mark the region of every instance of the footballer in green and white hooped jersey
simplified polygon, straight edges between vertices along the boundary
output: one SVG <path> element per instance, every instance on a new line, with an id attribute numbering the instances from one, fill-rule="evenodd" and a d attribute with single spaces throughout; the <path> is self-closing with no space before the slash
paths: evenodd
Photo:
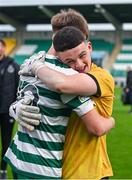
<path id="1" fill-rule="evenodd" d="M 18 99 L 20 99 L 24 96 L 30 96 L 32 100 L 32 104 L 39 107 L 42 115 L 42 118 L 39 126 L 37 126 L 35 130 L 31 132 L 27 130 L 23 127 L 19 126 L 16 134 L 5 156 L 5 159 L 16 173 L 24 175 L 30 178 L 55 179 L 60 179 L 62 174 L 62 157 L 65 138 L 66 129 L 68 121 L 72 111 L 74 111 L 80 116 L 85 114 L 93 108 L 93 103 L 89 97 L 82 97 L 74 95 L 69 95 L 58 93 L 49 89 L 39 80 L 34 77 L 30 77 L 22 76 L 20 79 L 18 94 Z M 58 71 L 62 72 L 66 74 L 73 74 L 78 73 L 66 65 L 62 63 L 57 59 L 53 56 L 49 55 L 46 55 L 46 65 Z"/>

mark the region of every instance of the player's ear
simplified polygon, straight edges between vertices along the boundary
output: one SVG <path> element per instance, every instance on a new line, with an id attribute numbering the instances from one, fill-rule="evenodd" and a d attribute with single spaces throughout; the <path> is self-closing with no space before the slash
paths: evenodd
<path id="1" fill-rule="evenodd" d="M 87 45 L 88 49 L 92 52 L 92 45 L 91 41 L 88 41 Z"/>

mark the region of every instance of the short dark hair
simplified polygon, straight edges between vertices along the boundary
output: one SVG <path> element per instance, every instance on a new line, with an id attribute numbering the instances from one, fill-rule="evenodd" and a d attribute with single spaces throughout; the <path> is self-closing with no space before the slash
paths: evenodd
<path id="1" fill-rule="evenodd" d="M 83 33 L 78 29 L 72 26 L 67 26 L 69 27 L 65 27 L 58 31 L 55 35 L 53 39 L 53 43 L 54 49 L 58 52 L 62 52 L 73 48 L 77 46 L 83 42 L 84 40 L 85 42 L 85 38 Z"/>
<path id="2" fill-rule="evenodd" d="M 6 47 L 6 44 L 4 40 L 0 39 L 0 43 L 5 47 Z"/>

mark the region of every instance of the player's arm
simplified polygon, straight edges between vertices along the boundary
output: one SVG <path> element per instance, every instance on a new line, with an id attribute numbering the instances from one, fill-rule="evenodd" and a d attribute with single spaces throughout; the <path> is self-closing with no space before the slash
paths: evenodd
<path id="1" fill-rule="evenodd" d="M 87 95 L 91 95 L 96 94 L 97 90 L 97 85 L 94 79 L 92 78 L 87 74 L 82 73 L 78 73 L 74 75 L 66 75 L 60 72 L 53 70 L 52 69 L 45 66 L 45 67 L 40 68 L 37 72 L 37 74 L 38 78 L 50 88 L 51 88 L 59 92 L 63 93 L 74 94 Z"/>
<path id="2" fill-rule="evenodd" d="M 108 118 L 106 118 L 100 115 L 95 108 L 95 104 L 94 103 L 90 98 L 91 97 L 83 96 L 75 96 L 66 94 L 62 94 L 61 96 L 62 102 L 66 103 L 66 105 L 70 108 L 75 112 L 76 112 L 79 117 L 81 118 L 85 125 L 88 131 L 89 132 L 97 136 L 101 136 L 105 134 L 111 129 L 115 126 L 115 124 L 114 119 L 110 117 Z"/>
<path id="3" fill-rule="evenodd" d="M 60 72 L 53 70 L 50 68 L 46 67 L 44 63 L 45 57 L 45 52 L 42 51 L 32 56 L 21 65 L 19 74 L 22 75 L 35 75 L 44 83 L 50 88 L 59 92 L 71 94 L 90 95 L 96 94 L 97 90 L 97 86 L 95 80 L 88 75 L 83 73 L 78 73 L 75 75 L 66 75 Z"/>
<path id="4" fill-rule="evenodd" d="M 86 126 L 87 130 L 91 133 L 97 136 L 101 136 L 109 132 L 109 130 L 115 127 L 115 122 L 114 118 L 110 117 L 111 118 L 106 118 L 100 115 L 96 110 L 97 109 L 93 109 L 87 113 L 81 117 L 81 118 Z"/>

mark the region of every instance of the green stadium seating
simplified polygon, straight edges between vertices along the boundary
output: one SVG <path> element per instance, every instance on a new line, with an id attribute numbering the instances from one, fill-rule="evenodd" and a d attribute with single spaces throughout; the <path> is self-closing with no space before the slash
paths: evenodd
<path id="1" fill-rule="evenodd" d="M 114 46 L 114 44 L 110 42 L 106 41 L 102 39 L 91 39 L 93 51 L 92 55 L 92 59 L 94 63 L 100 66 L 103 66 L 103 61 L 106 56 L 111 53 Z"/>
<path id="2" fill-rule="evenodd" d="M 102 39 L 93 39 L 91 40 L 92 44 L 93 50 L 99 50 L 106 51 L 110 53 L 111 53 L 114 46 L 114 43 L 109 42 Z"/>
<path id="3" fill-rule="evenodd" d="M 50 40 L 25 40 L 24 44 L 22 45 L 27 45 L 27 47 L 31 45 L 36 45 L 36 49 L 34 49 L 34 51 L 30 54 L 28 54 L 30 53 L 25 51 L 25 54 L 22 53 L 21 55 L 19 52 L 19 55 L 16 51 L 16 54 L 14 56 L 15 61 L 19 64 L 22 64 L 25 59 L 30 57 L 32 54 L 37 53 L 40 51 L 45 50 L 47 52 L 50 46 L 51 46 L 51 42 L 53 41 Z"/>
<path id="4" fill-rule="evenodd" d="M 111 69 L 111 72 L 114 77 L 124 77 L 125 79 L 126 75 L 126 71 L 129 66 L 131 66 L 132 68 L 132 39 L 124 39 L 122 45 L 122 47 L 116 60 L 114 64 L 113 65 L 113 69 Z"/>

